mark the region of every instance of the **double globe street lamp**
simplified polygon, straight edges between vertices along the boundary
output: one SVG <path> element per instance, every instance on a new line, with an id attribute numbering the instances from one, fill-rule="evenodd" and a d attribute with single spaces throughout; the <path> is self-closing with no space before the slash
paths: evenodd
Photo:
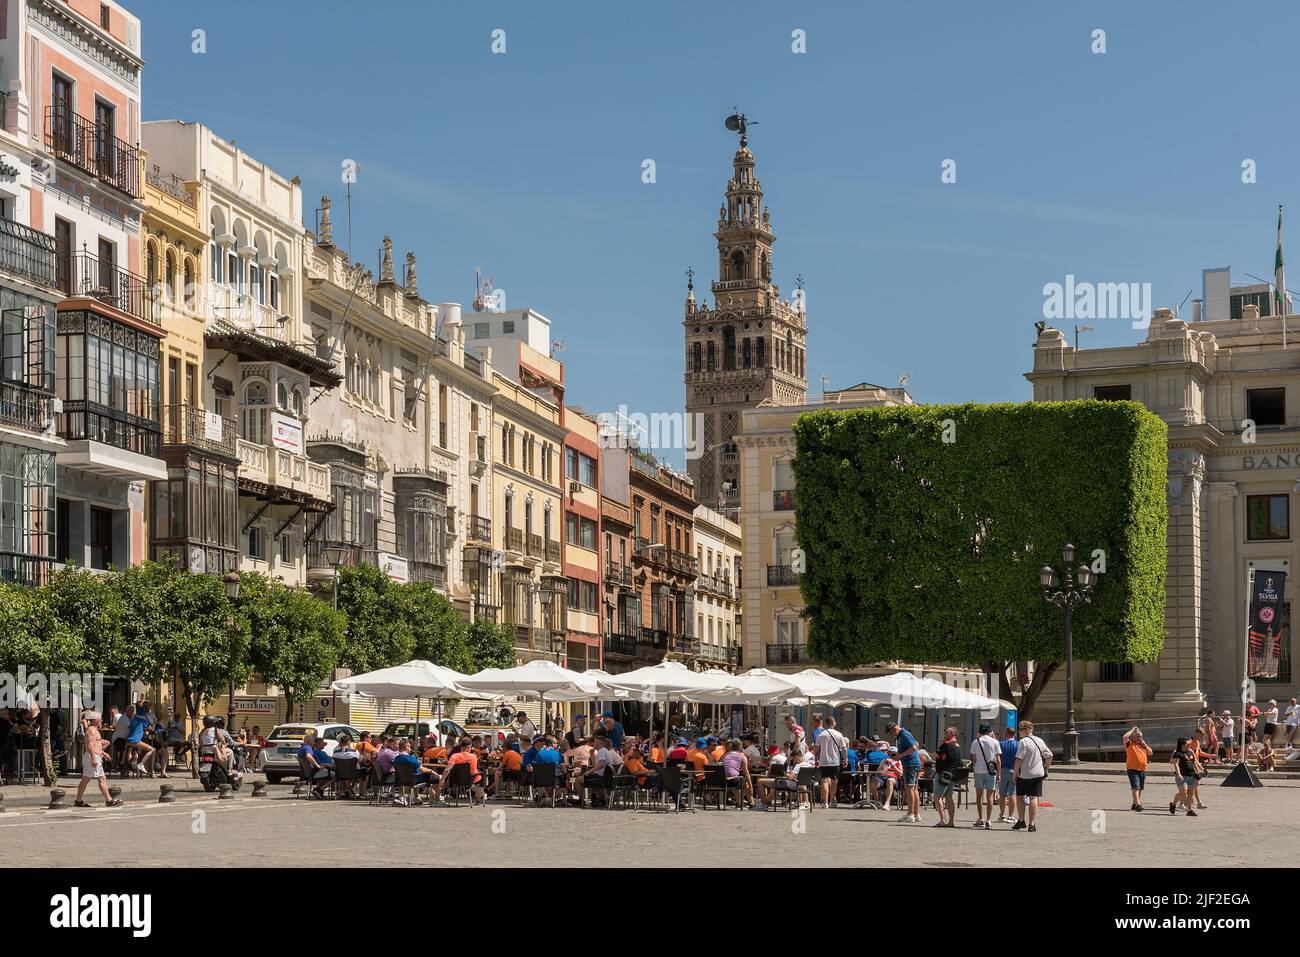
<path id="1" fill-rule="evenodd" d="M 1046 565 L 1040 570 L 1040 581 L 1046 601 L 1064 610 L 1066 634 L 1066 725 L 1063 737 L 1062 765 L 1078 765 L 1078 732 L 1075 726 L 1074 705 L 1072 618 L 1074 609 L 1091 602 L 1098 575 L 1084 562 L 1079 565 L 1076 573 L 1070 570 L 1075 557 L 1075 547 L 1067 543 L 1063 549 L 1064 579 L 1059 581 L 1056 570 Z"/>

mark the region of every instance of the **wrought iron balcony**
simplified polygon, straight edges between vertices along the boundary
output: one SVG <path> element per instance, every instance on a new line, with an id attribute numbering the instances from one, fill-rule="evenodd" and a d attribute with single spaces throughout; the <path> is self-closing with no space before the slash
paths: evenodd
<path id="1" fill-rule="evenodd" d="M 522 529 L 506 527 L 506 548 L 522 554 L 524 548 L 524 534 Z"/>
<path id="2" fill-rule="evenodd" d="M 791 565 L 767 565 L 767 572 L 768 585 L 773 587 L 797 585 L 800 577 Z"/>
<path id="3" fill-rule="evenodd" d="M 446 567 L 442 564 L 419 560 L 410 560 L 409 565 L 410 581 L 415 582 L 428 582 L 441 589 L 446 587 Z"/>
<path id="4" fill-rule="evenodd" d="M 66 296 L 81 296 L 97 300 L 151 325 L 161 326 L 160 316 L 154 307 L 154 294 L 142 277 L 118 267 L 110 260 L 100 258 L 84 250 L 57 262 L 57 286 Z"/>
<path id="5" fill-rule="evenodd" d="M 631 570 L 625 565 L 621 565 L 617 563 L 610 563 L 606 565 L 605 574 L 605 581 L 610 584 L 621 587 L 631 587 L 632 581 L 632 577 Z"/>
<path id="6" fill-rule="evenodd" d="M 163 406 L 163 446 L 189 446 L 233 457 L 237 454 L 237 434 L 235 421 L 186 404 L 175 404 Z"/>
<path id="7" fill-rule="evenodd" d="M 56 247 L 54 237 L 25 225 L 0 217 L 0 272 L 51 289 L 57 288 L 56 265 Z"/>
<path id="8" fill-rule="evenodd" d="M 638 642 L 636 635 L 624 633 L 612 633 L 606 635 L 604 639 L 604 648 L 607 653 L 631 657 L 635 656 Z"/>
<path id="9" fill-rule="evenodd" d="M 808 655 L 804 644 L 776 644 L 766 646 L 766 662 L 770 665 L 790 665 L 812 663 L 812 659 Z"/>
<path id="10" fill-rule="evenodd" d="M 545 543 L 545 560 L 549 562 L 559 562 L 561 559 L 561 547 L 558 540 L 547 540 Z"/>
<path id="11" fill-rule="evenodd" d="M 45 123 L 45 144 L 58 159 L 73 165 L 133 198 L 142 197 L 140 177 L 141 157 L 139 150 L 117 137 L 93 120 L 63 107 L 52 105 L 46 108 Z"/>
<path id="12" fill-rule="evenodd" d="M 0 423 L 36 432 L 43 432 L 49 425 L 53 416 L 53 396 L 47 393 L 31 389 L 25 386 L 5 382 L 0 384 Z"/>
<path id="13" fill-rule="evenodd" d="M 699 656 L 701 649 L 701 644 L 699 640 L 690 635 L 674 634 L 672 637 L 672 649 L 678 653 Z"/>
<path id="14" fill-rule="evenodd" d="M 470 540 L 490 543 L 492 535 L 491 528 L 491 521 L 484 517 L 475 515 L 470 517 L 468 532 Z"/>
<path id="15" fill-rule="evenodd" d="M 63 410 L 58 416 L 58 435 L 70 441 L 86 440 L 137 453 L 152 458 L 157 458 L 160 451 L 160 428 L 158 419 L 144 417 L 86 400 L 63 400 Z"/>
<path id="16" fill-rule="evenodd" d="M 654 648 L 661 649 L 667 648 L 668 642 L 668 632 L 663 629 L 659 629 L 642 627 L 641 632 L 641 641 L 646 644 Z"/>
<path id="17" fill-rule="evenodd" d="M 776 511 L 789 511 L 795 509 L 795 492 L 792 488 L 785 490 L 774 490 L 773 495 L 773 509 Z"/>
<path id="18" fill-rule="evenodd" d="M 543 547 L 543 541 L 541 536 L 534 533 L 527 533 L 527 553 L 529 556 L 541 558 L 544 552 Z"/>

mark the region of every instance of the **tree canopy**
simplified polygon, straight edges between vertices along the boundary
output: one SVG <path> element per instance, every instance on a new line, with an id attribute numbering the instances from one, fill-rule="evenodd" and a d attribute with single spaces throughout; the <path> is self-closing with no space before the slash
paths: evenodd
<path id="1" fill-rule="evenodd" d="M 979 664 L 1020 660 L 1055 661 L 1064 656 L 1063 614 L 1043 600 L 1038 569 L 1047 563 L 1059 569 L 1063 544 L 1074 543 L 1078 558 L 1102 572 L 1093 603 L 1075 614 L 1075 654 L 1084 660 L 1151 662 L 1159 655 L 1164 633 L 1167 428 L 1159 418 L 1132 402 L 1081 402 L 932 406 L 812 411 L 795 424 L 796 533 L 804 564 L 801 582 L 811 655 L 840 668 L 890 660 Z"/>

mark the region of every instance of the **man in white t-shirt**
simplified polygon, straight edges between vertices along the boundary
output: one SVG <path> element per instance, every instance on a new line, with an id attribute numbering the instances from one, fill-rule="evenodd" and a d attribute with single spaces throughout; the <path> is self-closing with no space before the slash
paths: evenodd
<path id="1" fill-rule="evenodd" d="M 1297 704 L 1297 698 L 1293 697 L 1285 710 L 1283 718 L 1287 736 L 1286 739 L 1286 745 L 1289 750 L 1293 748 L 1293 740 L 1297 730 L 1297 725 L 1300 724 L 1300 705 Z"/>
<path id="2" fill-rule="evenodd" d="M 1236 758 L 1235 749 L 1236 745 L 1235 728 L 1235 721 L 1229 709 L 1224 709 L 1219 720 L 1220 738 L 1225 750 L 1225 761 L 1234 762 Z"/>
<path id="3" fill-rule="evenodd" d="M 821 722 L 821 728 L 814 740 L 814 749 L 817 756 L 823 805 L 829 807 L 835 797 L 842 768 L 847 764 L 848 743 L 844 736 L 836 729 L 836 722 L 833 716 L 818 717 Z"/>
<path id="4" fill-rule="evenodd" d="M 583 777 L 583 783 L 586 788 L 603 796 L 607 781 L 606 772 L 608 768 L 610 780 L 622 770 L 623 760 L 617 749 L 612 747 L 609 739 L 598 736 L 595 740 L 597 747 L 593 758 L 592 769 Z"/>
<path id="5" fill-rule="evenodd" d="M 973 741 L 970 749 L 976 793 L 977 820 L 973 825 L 978 828 L 991 829 L 992 812 L 997 790 L 997 785 L 1000 768 L 1000 745 L 997 739 L 993 736 L 991 723 L 984 722 L 979 725 L 979 736 Z"/>
<path id="6" fill-rule="evenodd" d="M 1018 819 L 1012 830 L 1036 831 L 1036 815 L 1038 803 L 1042 793 L 1042 786 L 1052 759 L 1051 752 L 1041 738 L 1034 735 L 1032 722 L 1024 721 L 1019 724 L 1020 737 L 1015 761 L 1016 795 Z"/>

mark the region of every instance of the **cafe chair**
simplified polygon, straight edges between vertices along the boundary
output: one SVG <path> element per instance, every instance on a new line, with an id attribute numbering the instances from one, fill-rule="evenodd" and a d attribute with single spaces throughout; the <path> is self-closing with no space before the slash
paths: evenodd
<path id="1" fill-rule="evenodd" d="M 537 801 L 539 791 L 545 789 L 549 791 L 549 801 L 552 808 L 556 807 L 556 793 L 561 784 L 557 770 L 557 765 L 551 764 L 533 764 L 532 769 L 532 796 L 535 803 L 541 803 Z"/>
<path id="2" fill-rule="evenodd" d="M 473 804 L 472 781 L 469 764 L 453 764 L 448 768 L 441 793 L 444 799 L 448 799 L 458 807 L 463 796 Z"/>
<path id="3" fill-rule="evenodd" d="M 670 801 L 676 811 L 680 812 L 687 805 L 693 814 L 695 810 L 694 775 L 684 773 L 681 764 L 671 762 L 662 769 L 660 776 L 660 793 L 665 801 L 665 808 Z"/>
<path id="4" fill-rule="evenodd" d="M 352 786 L 362 778 L 359 758 L 352 757 L 336 758 L 334 763 L 335 771 L 333 782 L 333 793 L 336 799 L 342 791 L 351 791 Z"/>
<path id="5" fill-rule="evenodd" d="M 394 781 L 393 785 L 394 801 L 409 793 L 411 806 L 418 805 L 419 799 L 417 777 L 417 771 L 408 762 L 394 763 Z"/>
<path id="6" fill-rule="evenodd" d="M 382 774 L 379 764 L 376 760 L 371 764 L 367 786 L 369 801 L 372 805 L 385 799 L 385 793 L 391 797 L 395 781 L 395 773 Z"/>

